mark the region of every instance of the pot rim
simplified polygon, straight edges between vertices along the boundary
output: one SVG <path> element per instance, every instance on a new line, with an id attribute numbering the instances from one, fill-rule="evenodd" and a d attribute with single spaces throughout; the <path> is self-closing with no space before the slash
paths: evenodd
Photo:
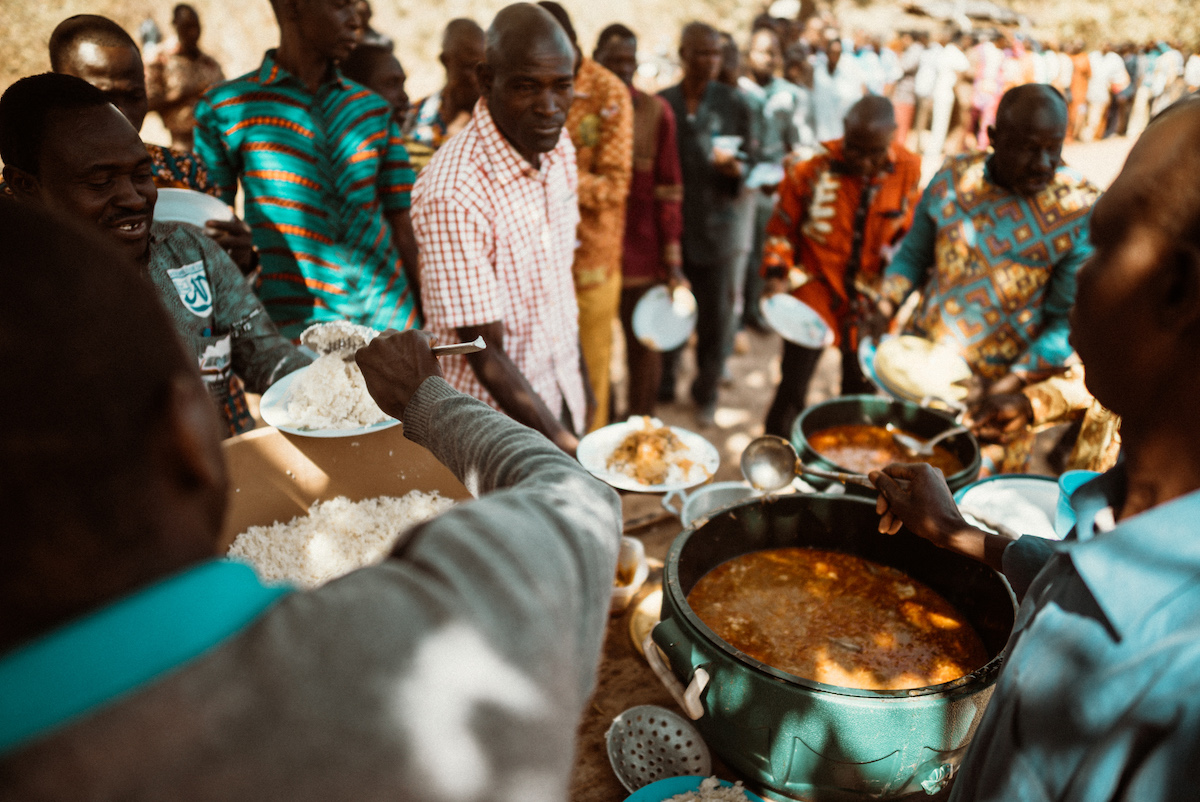
<path id="1" fill-rule="evenodd" d="M 906 400 L 876 395 L 857 394 L 846 395 L 809 405 L 795 419 L 792 429 L 792 438 L 800 440 L 799 452 L 806 448 L 827 464 L 840 471 L 853 472 L 851 468 L 839 465 L 818 452 L 811 446 L 803 429 L 803 423 L 811 412 L 835 406 L 841 402 L 871 400 L 885 403 L 890 407 L 910 408 L 942 418 L 947 424 L 947 429 L 957 425 L 954 415 L 946 411 L 930 407 L 924 407 L 917 403 Z M 974 444 L 975 457 L 959 471 L 945 477 L 948 483 L 956 482 L 967 479 L 977 473 L 982 453 L 981 444 L 972 432 L 965 432 Z"/>
<path id="2" fill-rule="evenodd" d="M 689 624 L 699 631 L 709 643 L 748 668 L 766 675 L 770 678 L 808 689 L 844 696 L 873 699 L 933 697 L 952 694 L 978 682 L 991 683 L 1004 661 L 1007 648 L 1003 648 L 980 668 L 954 680 L 941 684 L 908 689 L 888 690 L 860 689 L 834 685 L 804 678 L 773 667 L 750 656 L 723 640 L 704 623 L 690 606 L 681 588 L 678 575 L 678 561 L 683 548 L 689 539 L 713 517 L 734 512 L 742 507 L 760 503 L 773 503 L 777 497 L 764 496 L 724 508 L 686 528 L 673 540 L 664 565 L 664 589 Z M 839 494 L 815 493 L 806 496 L 839 500 L 874 506 L 874 500 Z M 1017 608 L 1016 598 L 1008 584 L 998 573 L 1012 605 L 1015 619 Z"/>

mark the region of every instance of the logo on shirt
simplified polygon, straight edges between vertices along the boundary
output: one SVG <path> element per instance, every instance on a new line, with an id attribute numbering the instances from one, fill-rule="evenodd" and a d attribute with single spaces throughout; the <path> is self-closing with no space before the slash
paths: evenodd
<path id="1" fill-rule="evenodd" d="M 196 262 L 174 269 L 167 270 L 182 303 L 190 312 L 198 317 L 207 318 L 213 311 L 213 297 L 203 262 Z"/>
<path id="2" fill-rule="evenodd" d="M 599 115 L 593 114 L 588 114 L 581 121 L 578 128 L 578 135 L 581 147 L 594 147 L 599 143 L 601 126 L 601 119 Z"/>
<path id="3" fill-rule="evenodd" d="M 214 338 L 204 349 L 198 358 L 198 366 L 204 381 L 210 384 L 219 386 L 228 380 L 231 363 L 231 348 L 232 336 L 227 334 L 218 338 Z"/>

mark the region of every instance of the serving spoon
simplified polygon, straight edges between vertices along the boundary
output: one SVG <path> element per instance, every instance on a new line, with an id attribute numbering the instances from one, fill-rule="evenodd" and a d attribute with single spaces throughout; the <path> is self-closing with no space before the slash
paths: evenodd
<path id="1" fill-rule="evenodd" d="M 898 445 L 910 456 L 915 457 L 932 455 L 937 444 L 949 438 L 968 432 L 968 427 L 964 425 L 957 425 L 927 440 L 922 440 L 904 433 L 892 424 L 888 423 L 885 428 L 891 433 L 894 442 Z"/>
<path id="2" fill-rule="evenodd" d="M 742 452 L 740 466 L 743 476 L 756 490 L 766 493 L 778 491 L 789 485 L 799 473 L 848 484 L 854 484 L 875 490 L 874 486 L 866 476 L 862 474 L 823 470 L 803 464 L 792 445 L 787 439 L 772 435 L 763 435 L 751 441 Z"/>

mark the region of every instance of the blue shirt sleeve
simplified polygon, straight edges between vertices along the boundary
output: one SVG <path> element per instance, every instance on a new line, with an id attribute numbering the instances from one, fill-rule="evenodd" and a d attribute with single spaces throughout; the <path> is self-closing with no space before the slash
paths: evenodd
<path id="1" fill-rule="evenodd" d="M 900 249 L 884 274 L 883 294 L 898 305 L 915 289 L 924 285 L 935 260 L 935 246 L 937 231 L 933 207 L 935 199 L 931 190 L 933 183 L 926 188 L 915 211 L 912 226 L 902 242 Z"/>
<path id="2" fill-rule="evenodd" d="M 1005 547 L 1002 556 L 1002 571 L 1018 600 L 1022 600 L 1036 577 L 1047 563 L 1058 553 L 1051 541 L 1031 535 L 1024 535 Z"/>

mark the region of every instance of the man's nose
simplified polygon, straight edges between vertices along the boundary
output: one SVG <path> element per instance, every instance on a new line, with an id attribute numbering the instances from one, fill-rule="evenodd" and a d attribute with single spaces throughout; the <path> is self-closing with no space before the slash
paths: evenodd
<path id="1" fill-rule="evenodd" d="M 145 209 L 149 202 L 148 194 L 140 187 L 138 182 L 131 175 L 117 179 L 116 186 L 117 192 L 113 199 L 113 203 L 127 210 L 140 211 Z"/>

